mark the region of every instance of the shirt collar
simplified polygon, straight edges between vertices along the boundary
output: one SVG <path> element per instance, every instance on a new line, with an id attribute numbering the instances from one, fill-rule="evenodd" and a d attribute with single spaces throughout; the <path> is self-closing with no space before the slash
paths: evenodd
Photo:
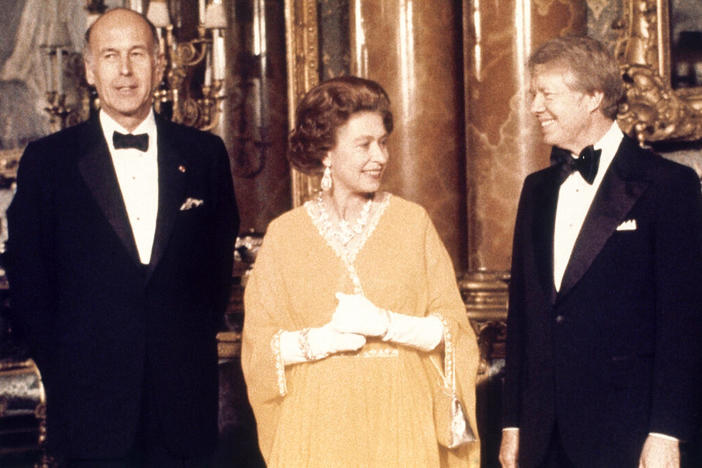
<path id="1" fill-rule="evenodd" d="M 607 132 L 593 145 L 594 149 L 601 149 L 605 152 L 615 153 L 618 148 L 623 137 L 623 133 L 618 125 L 617 121 L 614 121 Z"/>
<path id="2" fill-rule="evenodd" d="M 152 149 L 151 145 L 155 145 L 157 133 L 156 128 L 156 124 L 153 109 L 150 110 L 146 117 L 133 131 L 129 132 L 121 125 L 105 112 L 101 109 L 99 113 L 99 120 L 111 154 L 114 154 L 115 149 L 114 146 L 112 136 L 115 131 L 125 134 L 140 134 L 144 133 L 148 134 L 150 143 L 149 148 Z"/>
<path id="3" fill-rule="evenodd" d="M 614 121 L 607 132 L 593 145 L 594 149 L 599 149 L 601 152 L 600 161 L 597 173 L 596 180 L 601 180 L 615 156 L 620 145 L 624 135 L 616 121 Z"/>

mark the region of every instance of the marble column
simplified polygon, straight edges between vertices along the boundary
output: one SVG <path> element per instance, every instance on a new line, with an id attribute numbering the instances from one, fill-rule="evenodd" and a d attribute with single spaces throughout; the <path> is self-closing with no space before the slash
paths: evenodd
<path id="1" fill-rule="evenodd" d="M 390 160 L 385 177 L 385 189 L 422 205 L 427 209 L 459 272 L 465 271 L 465 213 L 463 149 L 463 111 L 461 85 L 461 51 L 460 4 L 448 0 L 434 1 L 390 0 L 350 0 L 351 66 L 352 73 L 378 81 L 387 91 L 391 99 L 395 128 L 389 142 Z"/>
<path id="2" fill-rule="evenodd" d="M 249 0 L 238 2 L 227 2 L 230 28 L 225 32 L 226 67 L 224 92 L 227 96 L 222 105 L 223 109 L 220 124 L 214 131 L 223 137 L 229 155 L 241 221 L 240 233 L 244 234 L 249 231 L 265 232 L 268 224 L 272 219 L 291 208 L 290 175 L 286 154 L 288 125 L 287 120 L 287 91 L 284 8 L 282 2 L 275 0 Z"/>
<path id="3" fill-rule="evenodd" d="M 489 270 L 506 271 L 510 269 L 512 237 L 517 204 L 522 182 L 527 174 L 548 165 L 549 149 L 541 143 L 540 132 L 529 110 L 526 62 L 533 49 L 550 38 L 565 34 L 584 33 L 586 28 L 585 3 L 579 0 L 557 1 L 509 0 L 501 3 L 498 9 L 490 2 L 464 0 L 466 81 L 466 125 L 468 208 L 468 253 L 470 270 Z"/>
<path id="4" fill-rule="evenodd" d="M 467 231 L 468 271 L 465 287 L 476 294 L 473 305 L 492 313 L 504 313 L 506 306 L 506 284 L 509 274 L 514 223 L 519 195 L 524 178 L 532 172 L 548 165 L 549 149 L 541 141 L 540 131 L 529 111 L 527 59 L 536 46 L 555 36 L 586 32 L 586 4 L 579 0 L 506 0 L 496 9 L 494 3 L 477 0 L 464 0 L 463 5 L 465 80 L 466 140 Z M 484 286 L 488 292 L 478 294 Z"/>

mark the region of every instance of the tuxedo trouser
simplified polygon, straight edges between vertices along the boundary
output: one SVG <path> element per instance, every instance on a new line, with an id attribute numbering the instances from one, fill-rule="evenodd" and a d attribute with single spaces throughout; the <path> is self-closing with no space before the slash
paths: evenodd
<path id="1" fill-rule="evenodd" d="M 539 468 L 575 468 L 575 465 L 571 462 L 566 453 L 561 440 L 557 424 L 554 424 L 554 426 L 549 444 L 543 461 L 539 466 Z"/>
<path id="2" fill-rule="evenodd" d="M 105 459 L 68 459 L 59 467 L 73 468 L 211 468 L 213 463 L 211 455 L 188 458 L 179 457 L 169 452 L 162 440 L 162 431 L 156 408 L 156 403 L 159 389 L 152 387 L 148 377 L 149 372 L 147 363 L 144 382 L 142 390 L 142 399 L 140 407 L 140 418 L 133 448 L 124 457 Z"/>

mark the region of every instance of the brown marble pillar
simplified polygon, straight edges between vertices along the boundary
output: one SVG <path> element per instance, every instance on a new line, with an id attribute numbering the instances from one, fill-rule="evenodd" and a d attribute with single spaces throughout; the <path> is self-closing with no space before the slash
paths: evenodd
<path id="1" fill-rule="evenodd" d="M 552 37 L 586 32 L 586 4 L 580 0 L 507 0 L 496 8 L 494 3 L 475 0 L 463 0 L 466 119 L 466 158 L 468 273 L 464 286 L 467 292 L 469 309 L 494 315 L 506 312 L 506 286 L 504 282 L 509 276 L 514 223 L 521 185 L 527 174 L 548 165 L 549 149 L 541 141 L 541 135 L 535 121 L 529 112 L 527 59 L 535 47 Z"/>
<path id="2" fill-rule="evenodd" d="M 351 73 L 379 81 L 389 94 L 396 126 L 389 143 L 391 159 L 385 175 L 385 189 L 403 197 L 419 203 L 427 209 L 459 272 L 465 271 L 465 213 L 462 118 L 460 5 L 453 1 L 369 0 L 350 0 L 351 46 Z"/>
<path id="3" fill-rule="evenodd" d="M 214 131 L 222 136 L 229 154 L 241 222 L 240 232 L 244 233 L 250 230 L 264 232 L 269 222 L 275 217 L 291 208 L 290 175 L 286 154 L 288 126 L 287 119 L 287 89 L 285 43 L 285 24 L 283 3 L 276 0 L 247 0 L 227 3 L 230 27 L 225 31 L 226 57 L 227 62 L 224 91 L 227 97 L 222 104 L 221 122 Z"/>
<path id="4" fill-rule="evenodd" d="M 499 9 L 491 2 L 464 0 L 466 83 L 466 143 L 468 210 L 468 253 L 470 270 L 489 270 L 506 271 L 510 269 L 512 237 L 517 204 L 522 182 L 526 175 L 548 164 L 549 149 L 541 143 L 540 131 L 530 113 L 527 94 L 528 84 L 526 61 L 534 48 L 549 38 L 568 33 L 584 33 L 586 28 L 585 3 L 580 0 L 557 1 L 511 0 L 500 2 Z"/>

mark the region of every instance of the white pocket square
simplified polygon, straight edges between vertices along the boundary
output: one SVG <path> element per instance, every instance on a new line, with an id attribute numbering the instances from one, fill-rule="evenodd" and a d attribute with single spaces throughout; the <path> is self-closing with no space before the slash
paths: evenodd
<path id="1" fill-rule="evenodd" d="M 616 229 L 618 231 L 633 231 L 637 229 L 637 224 L 635 219 L 630 219 L 621 223 Z"/>
<path id="2" fill-rule="evenodd" d="M 200 199 L 191 198 L 187 198 L 180 208 L 180 211 L 184 211 L 192 209 L 200 206 L 204 204 L 204 201 Z"/>

